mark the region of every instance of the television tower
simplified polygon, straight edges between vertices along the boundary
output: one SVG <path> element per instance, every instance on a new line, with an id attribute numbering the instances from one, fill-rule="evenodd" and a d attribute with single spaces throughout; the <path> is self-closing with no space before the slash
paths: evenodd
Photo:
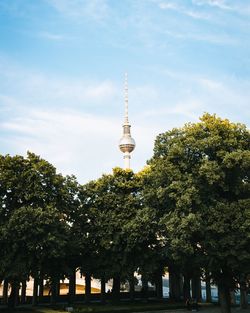
<path id="1" fill-rule="evenodd" d="M 123 127 L 123 135 L 119 142 L 119 146 L 120 150 L 124 153 L 124 168 L 126 169 L 130 169 L 130 157 L 131 159 L 130 153 L 134 150 L 135 146 L 135 141 L 131 136 L 130 130 L 131 126 L 129 123 L 128 118 L 128 84 L 127 73 L 125 73 L 125 91 L 124 95 L 125 101 L 125 117 Z"/>

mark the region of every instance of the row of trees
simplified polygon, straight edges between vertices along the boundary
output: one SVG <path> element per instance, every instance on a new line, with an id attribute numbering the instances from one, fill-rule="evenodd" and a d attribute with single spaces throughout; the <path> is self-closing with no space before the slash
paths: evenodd
<path id="1" fill-rule="evenodd" d="M 105 280 L 113 278 L 113 296 L 118 299 L 121 281 L 129 281 L 132 299 L 134 292 L 134 271 L 142 274 L 143 289 L 146 293 L 148 280 L 155 283 L 158 296 L 162 296 L 162 274 L 167 268 L 170 275 L 170 297 L 175 300 L 190 298 L 190 282 L 192 278 L 192 296 L 198 299 L 200 295 L 200 277 L 207 281 L 207 295 L 209 295 L 210 281 L 218 285 L 222 312 L 230 312 L 230 292 L 240 287 L 242 307 L 247 305 L 247 289 L 250 279 L 250 134 L 244 125 L 231 123 L 206 113 L 197 124 L 192 124 L 161 134 L 156 138 L 153 157 L 143 171 L 136 174 L 129 170 L 115 168 L 112 173 L 80 186 L 72 175 L 65 177 L 56 173 L 56 169 L 46 161 L 31 153 L 25 158 L 18 156 L 12 157 L 8 155 L 0 157 L 0 279 L 12 285 L 12 298 L 14 299 L 21 283 L 25 284 L 31 275 L 35 280 L 37 287 L 44 278 L 50 281 L 53 301 L 57 293 L 58 281 L 66 277 L 70 278 L 69 296 L 73 297 L 75 289 L 74 282 L 75 270 L 79 268 L 86 278 L 86 298 L 90 293 L 90 276 L 102 280 L 102 296 L 104 297 Z"/>

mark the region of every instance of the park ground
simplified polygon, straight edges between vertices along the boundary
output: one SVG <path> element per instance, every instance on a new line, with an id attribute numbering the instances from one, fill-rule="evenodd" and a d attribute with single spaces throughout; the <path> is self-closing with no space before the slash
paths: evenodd
<path id="1" fill-rule="evenodd" d="M 146 305 L 139 306 L 125 305 L 113 306 L 108 305 L 104 306 L 82 306 L 73 311 L 79 313 L 88 313 L 92 312 L 103 313 L 135 313 L 139 312 L 144 313 L 191 313 L 186 309 L 171 308 L 167 305 L 165 308 L 156 306 L 155 309 L 151 306 Z M 22 307 L 14 309 L 9 309 L 0 308 L 0 313 L 60 313 L 64 313 L 67 311 L 62 308 L 58 308 L 54 309 L 46 307 L 39 307 L 35 308 L 27 307 Z M 206 313 L 220 313 L 220 307 L 216 305 L 201 305 L 199 312 Z M 250 313 L 250 309 L 241 309 L 238 307 L 233 307 L 230 313 Z"/>

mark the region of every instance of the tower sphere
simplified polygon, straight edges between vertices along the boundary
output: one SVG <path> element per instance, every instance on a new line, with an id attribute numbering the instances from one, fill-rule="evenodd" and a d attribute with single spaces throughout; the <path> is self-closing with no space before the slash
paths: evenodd
<path id="1" fill-rule="evenodd" d="M 125 135 L 120 139 L 119 143 L 119 147 L 120 149 L 123 153 L 128 152 L 129 152 L 129 153 L 133 151 L 135 147 L 135 141 L 131 136 L 127 136 Z"/>

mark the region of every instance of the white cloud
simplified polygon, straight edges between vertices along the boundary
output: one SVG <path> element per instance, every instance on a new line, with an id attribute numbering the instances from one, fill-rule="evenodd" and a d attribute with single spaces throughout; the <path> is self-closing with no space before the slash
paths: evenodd
<path id="1" fill-rule="evenodd" d="M 98 178 L 101 174 L 111 172 L 112 168 L 118 166 L 123 167 L 123 158 L 121 153 L 118 148 L 118 143 L 122 133 L 121 123 L 120 119 L 82 114 L 77 111 L 60 111 L 52 109 L 48 110 L 36 110 L 28 111 L 23 109 L 23 114 L 15 118 L 10 118 L 8 121 L 0 123 L 0 129 L 8 133 L 8 145 L 14 153 L 25 155 L 27 150 L 31 151 L 46 159 L 57 167 L 58 171 L 64 174 L 72 174 L 76 175 L 80 182 L 84 183 L 89 180 Z M 144 166 L 147 159 L 151 157 L 152 153 L 154 139 L 158 132 L 153 126 L 140 124 L 138 125 L 132 125 L 132 134 L 138 144 L 133 154 L 131 162 L 135 171 L 139 170 Z"/>
<path id="2" fill-rule="evenodd" d="M 178 7 L 176 3 L 172 2 L 161 2 L 158 4 L 161 9 L 171 9 L 175 10 L 179 8 Z"/>
<path id="3" fill-rule="evenodd" d="M 33 151 L 48 160 L 58 168 L 64 174 L 75 174 L 82 182 L 88 179 L 96 178 L 100 175 L 102 170 L 107 171 L 112 170 L 107 168 L 106 164 L 115 157 L 111 155 L 115 153 L 113 143 L 118 140 L 119 122 L 110 118 L 102 118 L 91 115 L 82 114 L 77 111 L 68 111 L 66 110 L 60 111 L 52 109 L 44 111 L 44 110 L 23 111 L 23 115 L 20 115 L 16 118 L 12 118 L 7 122 L 3 122 L 0 126 L 2 130 L 9 132 L 8 140 L 9 144 L 16 153 L 25 154 L 27 150 Z"/>
<path id="4" fill-rule="evenodd" d="M 160 68 L 151 68 L 152 73 L 159 75 L 171 91 L 167 93 L 160 93 L 163 91 L 158 89 L 158 102 L 160 105 L 156 108 L 144 110 L 145 118 L 147 117 L 151 120 L 158 120 L 160 125 L 164 119 L 168 122 L 170 127 L 180 125 L 191 120 L 195 120 L 205 112 L 216 113 L 222 117 L 226 117 L 237 122 L 242 122 L 249 125 L 250 115 L 250 108 L 249 104 L 250 94 L 250 82 L 248 79 L 244 80 L 237 77 L 230 76 L 215 76 L 217 77 L 196 74 L 196 73 L 172 71 L 168 69 Z"/>
<path id="5" fill-rule="evenodd" d="M 84 78 L 72 79 L 54 76 L 44 73 L 32 71 L 8 64 L 8 60 L 2 61 L 0 59 L 0 68 L 1 72 L 0 79 L 1 86 L 0 90 L 0 94 L 2 94 L 2 103 L 6 103 L 6 101 L 10 101 L 10 98 L 3 98 L 3 95 L 8 96 L 5 94 L 14 94 L 28 105 L 29 103 L 33 105 L 43 104 L 44 105 L 52 103 L 56 106 L 77 106 L 81 105 L 83 108 L 92 105 L 104 105 L 116 97 L 118 92 L 117 86 L 110 80 L 97 81 Z"/>
<path id="6" fill-rule="evenodd" d="M 197 112 L 201 111 L 202 113 L 202 104 L 200 101 L 193 99 L 187 99 L 189 100 L 184 100 L 181 102 L 176 103 L 173 105 L 169 104 L 169 105 L 160 109 L 154 109 L 148 110 L 144 112 L 144 115 L 148 117 L 152 117 L 156 118 L 160 116 L 162 117 L 163 116 L 167 117 L 174 116 L 178 115 L 187 118 L 185 119 L 189 119 L 191 118 L 193 120 L 197 119 Z"/>
<path id="7" fill-rule="evenodd" d="M 160 1 L 158 4 L 159 8 L 165 10 L 173 10 L 190 17 L 196 19 L 206 20 L 210 19 L 210 17 L 206 12 L 206 14 L 202 12 L 191 10 L 187 7 L 183 5 L 178 4 L 177 2 L 173 2 L 165 1 L 166 2 Z"/>
<path id="8" fill-rule="evenodd" d="M 0 136 L 1 148 L 2 153 L 15 153 L 24 155 L 29 150 L 40 155 L 52 163 L 65 174 L 75 174 L 81 182 L 98 177 L 104 172 L 110 171 L 122 158 L 118 150 L 117 145 L 120 135 L 122 117 L 119 123 L 115 119 L 116 114 L 109 114 L 110 118 L 101 117 L 102 112 L 110 112 L 117 103 L 117 86 L 110 80 L 97 81 L 84 79 L 74 79 L 58 77 L 21 68 L 6 60 L 0 59 L 0 66 L 0 127 L 1 131 Z M 113 161 L 115 157 L 117 161 Z"/>
<path id="9" fill-rule="evenodd" d="M 55 41 L 61 41 L 65 39 L 65 36 L 64 35 L 56 34 L 48 32 L 42 31 L 43 32 L 39 32 L 38 35 L 39 37 L 50 40 Z"/>
<path id="10" fill-rule="evenodd" d="M 103 20 L 108 16 L 109 12 L 109 8 L 106 0 L 94 0 L 88 1 L 90 0 L 46 0 L 51 6 L 61 14 L 66 17 L 71 18 L 78 19 L 78 21 L 83 18 L 89 18 L 99 22 Z"/>
<path id="11" fill-rule="evenodd" d="M 200 78 L 199 80 L 198 78 L 198 83 L 199 81 L 200 85 L 208 89 L 209 90 L 216 92 L 223 89 L 224 87 L 222 83 L 222 82 L 217 81 L 206 78 Z"/>
<path id="12" fill-rule="evenodd" d="M 216 7 L 223 10 L 232 10 L 232 7 L 227 4 L 225 0 L 193 0 L 192 2 L 197 5 L 208 5 L 214 7 Z"/>
<path id="13" fill-rule="evenodd" d="M 172 37 L 180 39 L 187 41 L 191 40 L 192 41 L 205 42 L 217 45 L 235 45 L 240 44 L 240 42 L 237 38 L 233 37 L 232 37 L 228 34 L 215 34 L 211 32 L 212 33 L 204 33 L 199 30 L 195 31 L 183 32 L 185 31 L 173 31 L 167 30 L 162 32 Z"/>
<path id="14" fill-rule="evenodd" d="M 40 155 L 56 166 L 64 174 L 75 174 L 81 183 L 96 178 L 105 172 L 110 172 L 114 166 L 123 166 L 123 157 L 118 148 L 118 142 L 122 134 L 123 94 L 122 85 L 119 89 L 120 98 L 116 86 L 112 81 L 88 82 L 81 80 L 60 78 L 20 68 L 10 63 L 0 62 L 1 73 L 0 78 L 0 107 L 2 115 L 0 121 L 0 141 L 2 148 L 2 153 L 20 154 L 25 156 L 27 149 Z M 133 154 L 132 162 L 134 170 L 139 170 L 145 165 L 146 159 L 151 157 L 153 142 L 157 129 L 137 120 L 137 126 L 132 125 L 132 133 L 138 143 L 139 148 Z M 156 95 L 152 88 L 150 96 L 150 86 L 135 88 L 130 88 L 130 98 L 146 98 L 148 90 L 148 100 Z M 138 117 L 135 113 L 133 119 L 131 113 L 131 121 Z M 118 116 L 116 110 L 116 106 L 120 107 Z M 134 106 L 131 111 L 135 110 Z"/>
<path id="15" fill-rule="evenodd" d="M 202 13 L 197 11 L 190 10 L 186 10 L 185 13 L 187 15 L 195 19 L 202 20 L 207 20 L 211 19 L 211 16 L 207 14 Z"/>
<path id="16" fill-rule="evenodd" d="M 118 142 L 122 134 L 123 106 L 123 87 L 113 81 L 106 80 L 100 81 L 88 81 L 84 79 L 52 77 L 48 74 L 35 72 L 0 62 L 0 143 L 2 153 L 10 153 L 25 154 L 29 150 L 40 155 L 56 166 L 64 174 L 75 174 L 82 183 L 99 177 L 103 172 L 110 172 L 114 166 L 123 166 L 122 155 L 118 148 Z M 154 73 L 148 69 L 147 73 L 161 78 L 162 84 L 156 85 L 147 84 L 141 85 L 135 84 L 129 87 L 129 110 L 132 127 L 132 135 L 136 141 L 137 146 L 132 156 L 131 164 L 135 171 L 140 170 L 151 156 L 153 152 L 154 139 L 158 134 L 174 127 L 182 126 L 185 122 L 196 121 L 205 111 L 244 122 L 250 120 L 249 103 L 250 93 L 249 82 L 226 78 L 222 79 L 201 75 L 172 71 L 156 68 Z"/>

